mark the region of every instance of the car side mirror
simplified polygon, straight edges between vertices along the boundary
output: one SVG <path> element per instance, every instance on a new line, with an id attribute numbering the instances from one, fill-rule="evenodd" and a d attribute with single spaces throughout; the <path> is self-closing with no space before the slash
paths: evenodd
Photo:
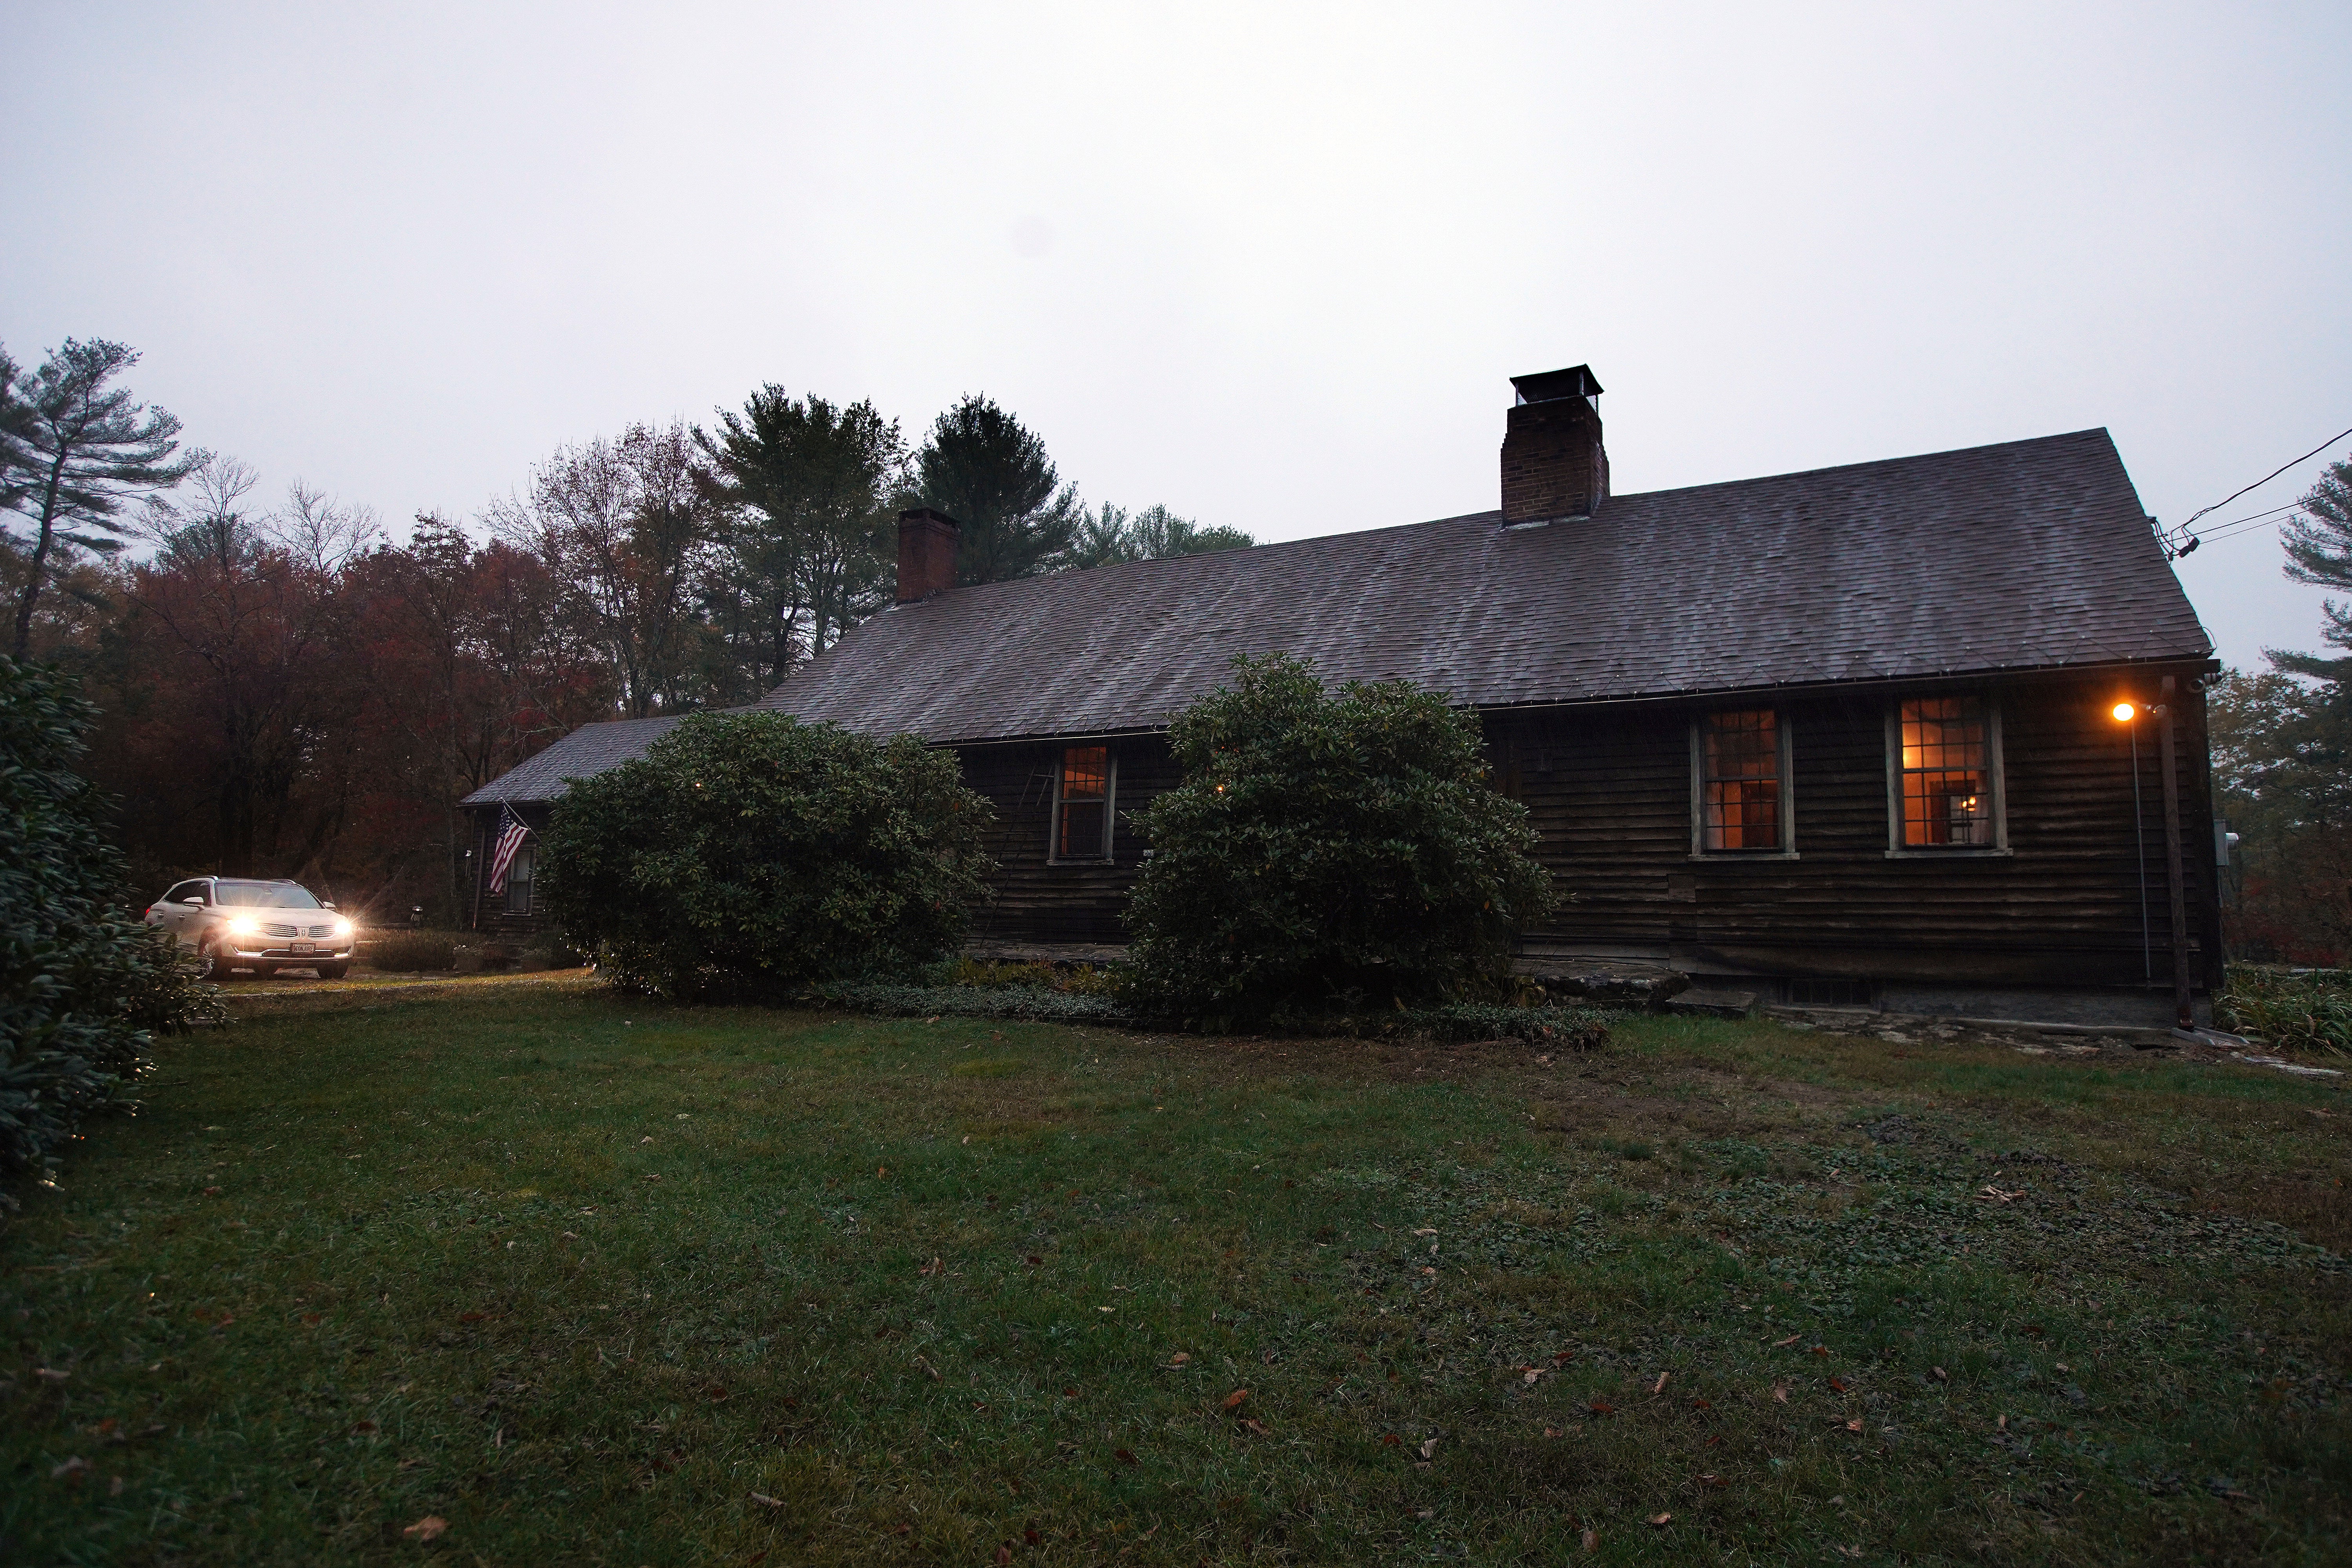
<path id="1" fill-rule="evenodd" d="M 184 905 L 190 907 L 200 908 L 204 907 L 204 900 L 200 898 L 191 897 L 181 900 Z"/>
<path id="2" fill-rule="evenodd" d="M 320 908 L 330 910 L 338 910 L 338 905 L 332 901 L 322 901 Z"/>

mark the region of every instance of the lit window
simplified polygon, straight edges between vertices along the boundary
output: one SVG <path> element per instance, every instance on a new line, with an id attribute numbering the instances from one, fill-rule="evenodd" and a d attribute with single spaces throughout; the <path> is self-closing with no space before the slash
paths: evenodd
<path id="1" fill-rule="evenodd" d="M 1063 754 L 1057 783 L 1053 829 L 1053 857 L 1066 861 L 1110 858 L 1111 795 L 1111 763 L 1107 746 L 1066 748 Z"/>
<path id="2" fill-rule="evenodd" d="M 1780 748 L 1775 711 L 1769 709 L 1708 714 L 1702 723 L 1702 847 L 1706 851 L 1777 850 L 1783 847 L 1781 829 Z"/>
<path id="3" fill-rule="evenodd" d="M 1996 843 L 1991 751 L 1984 703 L 1972 696 L 1904 700 L 1899 710 L 1901 843 L 1906 847 L 1992 847 Z"/>

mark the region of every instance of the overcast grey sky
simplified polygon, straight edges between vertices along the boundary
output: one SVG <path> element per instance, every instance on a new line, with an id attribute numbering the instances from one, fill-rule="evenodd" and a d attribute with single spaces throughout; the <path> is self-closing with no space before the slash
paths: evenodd
<path id="1" fill-rule="evenodd" d="M 1375 6 L 81 5 L 8 5 L 0 336 L 21 362 L 69 335 L 121 339 L 146 353 L 131 384 L 278 485 L 299 476 L 401 526 L 422 507 L 471 517 L 558 444 L 675 416 L 703 421 L 762 382 L 879 405 L 914 435 L 961 392 L 987 391 L 1029 423 L 1088 499 L 1149 504 L 1281 540 L 1492 508 L 1508 375 L 1590 361 L 1601 378 L 1615 489 L 1660 489 L 2105 426 L 2156 516 L 2175 522 L 2352 423 L 2352 8 L 2343 5 Z M 2317 643 L 2318 594 L 2281 581 L 2274 535 L 2260 531 L 2205 546 L 2178 569 L 2226 659 Z M 2209 521 L 2290 501 L 2319 470 L 2317 458 Z"/>

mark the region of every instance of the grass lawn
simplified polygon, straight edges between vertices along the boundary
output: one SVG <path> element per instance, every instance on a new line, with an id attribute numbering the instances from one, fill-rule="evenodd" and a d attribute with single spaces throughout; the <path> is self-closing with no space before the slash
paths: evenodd
<path id="1" fill-rule="evenodd" d="M 2345 1563 L 2352 1503 L 2352 1099 L 2340 1085 L 2236 1066 L 1841 1039 L 1759 1023 L 1636 1018 L 1602 1052 L 1546 1060 L 1527 1048 L 1135 1037 L 1097 1028 L 655 1007 L 562 975 L 243 990 L 235 1026 L 169 1045 L 141 1115 L 95 1125 L 55 1192 L 29 1187 L 0 1242 L 0 1562 L 518 1563 L 1464 1562 Z"/>

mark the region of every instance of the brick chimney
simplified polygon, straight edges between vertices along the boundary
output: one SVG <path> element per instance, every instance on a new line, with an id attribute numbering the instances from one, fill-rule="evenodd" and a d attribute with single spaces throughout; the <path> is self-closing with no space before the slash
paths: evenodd
<path id="1" fill-rule="evenodd" d="M 898 521 L 898 555 L 896 600 L 903 604 L 920 600 L 955 586 L 961 525 L 956 520 L 929 508 L 916 508 L 901 511 Z"/>
<path id="2" fill-rule="evenodd" d="M 1602 389 L 1587 365 L 1511 378 L 1517 395 L 1508 413 L 1501 457 L 1502 510 L 1506 524 L 1592 515 L 1608 494 L 1608 467 L 1597 400 Z"/>

